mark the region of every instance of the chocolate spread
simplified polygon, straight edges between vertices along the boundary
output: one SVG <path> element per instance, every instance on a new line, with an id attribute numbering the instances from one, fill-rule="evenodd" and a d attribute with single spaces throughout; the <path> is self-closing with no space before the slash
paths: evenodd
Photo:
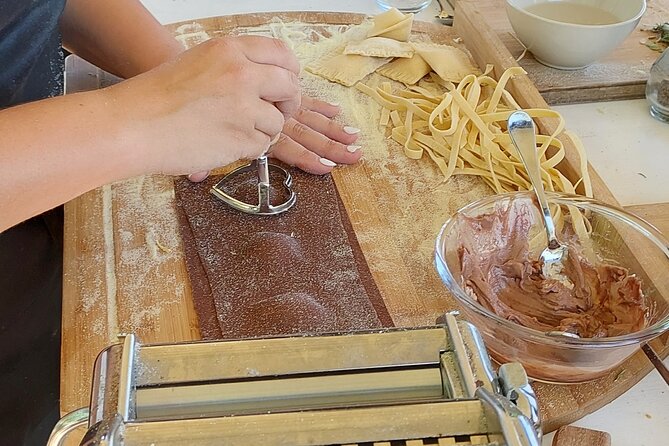
<path id="1" fill-rule="evenodd" d="M 515 200 L 506 208 L 498 208 L 495 212 L 475 217 L 460 216 L 458 231 L 460 239 L 459 251 L 464 289 L 483 306 L 503 318 L 543 332 L 562 331 L 577 334 L 582 338 L 617 336 L 637 331 L 645 327 L 648 313 L 639 279 L 624 268 L 601 261 L 590 262 L 583 253 L 583 249 L 573 238 L 566 241 L 568 252 L 563 271 L 569 281 L 565 283 L 542 276 L 541 261 L 530 257 L 529 238 L 533 220 L 529 203 Z"/>

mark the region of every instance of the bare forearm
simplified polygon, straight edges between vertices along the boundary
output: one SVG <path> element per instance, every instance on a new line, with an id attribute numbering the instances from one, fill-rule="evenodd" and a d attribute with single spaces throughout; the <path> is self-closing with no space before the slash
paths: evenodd
<path id="1" fill-rule="evenodd" d="M 105 93 L 96 92 L 59 97 L 0 111 L 0 231 L 20 222 L 47 209 L 52 208 L 100 185 L 140 173 L 143 169 L 142 162 L 133 154 L 131 145 L 127 144 L 112 110 L 105 97 Z"/>
<path id="2" fill-rule="evenodd" d="M 69 50 L 102 68 L 123 78 L 128 78 L 149 70 L 172 58 L 184 49 L 181 45 L 142 5 L 138 0 L 68 0 L 60 24 L 64 46 Z"/>
<path id="3" fill-rule="evenodd" d="M 287 47 L 274 39 L 248 36 L 235 38 L 213 39 L 186 52 L 154 69 L 106 89 L 34 102 L 0 111 L 0 231 L 103 184 L 146 173 L 164 173 L 178 175 L 204 171 L 244 158 L 255 158 L 268 149 L 271 138 L 280 133 L 285 121 L 284 114 L 293 114 L 300 104 L 298 81 L 299 63 Z"/>

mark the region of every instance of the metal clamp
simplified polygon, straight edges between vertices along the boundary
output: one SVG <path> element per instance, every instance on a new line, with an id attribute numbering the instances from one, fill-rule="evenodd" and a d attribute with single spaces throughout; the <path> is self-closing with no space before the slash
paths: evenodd
<path id="1" fill-rule="evenodd" d="M 540 438 L 531 421 L 519 410 L 517 406 L 501 395 L 495 394 L 484 387 L 479 387 L 476 392 L 476 396 L 480 399 L 486 410 L 490 413 L 489 420 L 497 420 L 498 424 L 497 428 L 498 432 L 497 435 L 488 435 L 492 439 L 499 434 L 498 438 L 504 444 L 508 446 L 540 446 Z"/>
<path id="2" fill-rule="evenodd" d="M 521 412 L 529 419 L 538 435 L 541 435 L 541 426 L 540 411 L 537 397 L 530 385 L 529 380 L 523 366 L 519 363 L 508 363 L 500 366 L 498 373 L 501 390 L 503 395 L 516 405 Z"/>
<path id="3" fill-rule="evenodd" d="M 89 407 L 84 407 L 75 410 L 67 414 L 57 422 L 52 431 L 47 442 L 47 446 L 59 446 L 63 445 L 67 436 L 74 430 L 87 424 L 89 417 Z"/>
<path id="4" fill-rule="evenodd" d="M 80 446 L 121 446 L 121 432 L 123 425 L 122 417 L 118 414 L 109 420 L 104 419 L 88 429 L 86 433 L 81 441 Z M 63 446 L 67 437 L 71 432 L 80 427 L 87 425 L 89 418 L 89 408 L 85 407 L 76 410 L 69 413 L 59 420 L 52 431 L 48 440 L 46 446 Z"/>

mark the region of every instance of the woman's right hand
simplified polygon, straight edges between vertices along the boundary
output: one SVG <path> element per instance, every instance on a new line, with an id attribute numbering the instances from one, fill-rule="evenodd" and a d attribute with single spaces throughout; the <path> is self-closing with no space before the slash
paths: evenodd
<path id="1" fill-rule="evenodd" d="M 286 120 L 300 108 L 299 63 L 294 55 L 280 40 L 255 36 L 213 38 L 185 52 L 175 59 L 141 75 L 104 90 L 108 107 L 113 107 L 114 121 L 118 123 L 117 129 L 132 151 L 132 161 L 138 163 L 144 173 L 164 173 L 178 175 L 210 170 L 240 159 L 254 159 L 268 149 L 271 140 L 281 132 Z"/>

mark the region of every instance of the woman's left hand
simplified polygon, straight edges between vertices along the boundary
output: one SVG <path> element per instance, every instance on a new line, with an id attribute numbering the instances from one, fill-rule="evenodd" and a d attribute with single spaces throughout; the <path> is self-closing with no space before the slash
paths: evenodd
<path id="1" fill-rule="evenodd" d="M 308 97 L 303 94 L 300 110 L 285 122 L 281 135 L 270 151 L 270 156 L 297 167 L 304 171 L 315 174 L 324 174 L 329 172 L 338 164 L 353 164 L 361 158 L 360 146 L 355 144 L 360 130 L 354 127 L 341 125 L 333 119 L 340 111 L 340 106 Z"/>
<path id="2" fill-rule="evenodd" d="M 355 144 L 360 130 L 354 127 L 341 125 L 332 119 L 341 111 L 340 106 L 315 99 L 303 95 L 300 109 L 293 117 L 288 119 L 277 142 L 270 149 L 269 156 L 313 174 L 328 174 L 337 164 L 352 164 L 358 161 L 362 155 L 359 145 Z M 196 182 L 204 180 L 208 175 L 205 171 L 188 176 L 190 180 Z"/>

